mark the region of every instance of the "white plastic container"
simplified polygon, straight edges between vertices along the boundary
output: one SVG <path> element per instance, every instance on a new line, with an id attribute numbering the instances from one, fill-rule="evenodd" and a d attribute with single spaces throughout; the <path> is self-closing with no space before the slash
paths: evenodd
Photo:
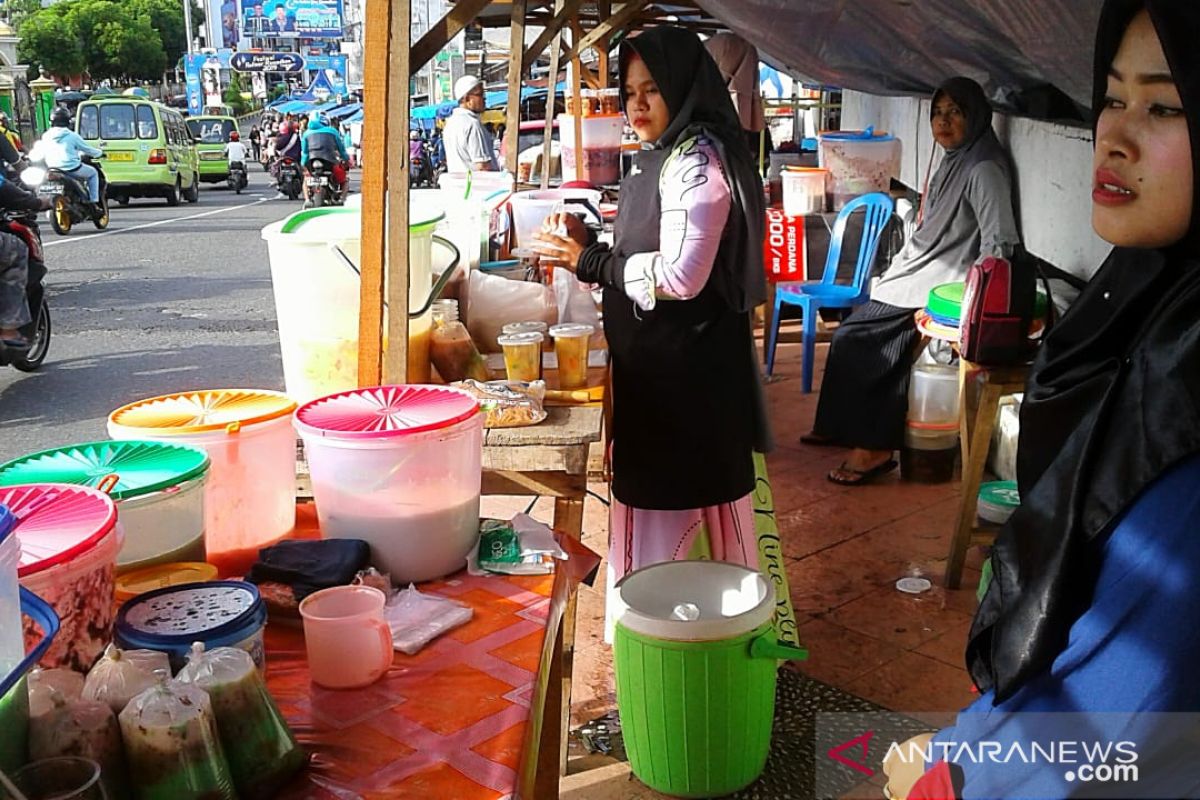
<path id="1" fill-rule="evenodd" d="M 829 171 L 820 168 L 788 167 L 782 171 L 782 197 L 784 214 L 788 216 L 799 216 L 822 213 L 825 209 L 826 187 Z"/>
<path id="2" fill-rule="evenodd" d="M 361 211 L 357 209 L 323 208 L 298 212 L 263 229 L 262 238 L 267 241 L 287 394 L 300 403 L 357 387 L 359 332 L 361 241 Z M 427 301 L 432 287 L 431 267 L 434 229 L 442 218 L 438 192 L 430 190 L 412 196 L 409 232 L 410 312 L 420 311 Z M 409 321 L 408 371 L 410 381 L 429 381 L 429 344 L 432 320 L 427 312 Z"/>
<path id="3" fill-rule="evenodd" d="M 838 211 L 850 200 L 861 195 L 874 192 L 889 192 L 892 178 L 897 178 L 900 172 L 901 142 L 895 136 L 877 135 L 869 128 L 864 131 L 824 132 L 818 135 L 819 149 L 819 166 L 830 171 L 828 186 L 831 210 Z"/>
<path id="4" fill-rule="evenodd" d="M 625 118 L 621 115 L 595 115 L 582 117 L 582 158 L 578 158 L 575 149 L 575 116 L 561 113 L 558 118 L 564 182 L 583 180 L 597 186 L 618 184 L 621 179 L 621 144 Z"/>
<path id="5" fill-rule="evenodd" d="M 461 255 L 461 265 L 464 270 L 478 267 L 480 262 L 490 260 L 487 246 L 491 213 L 508 199 L 514 187 L 514 179 L 512 173 L 500 172 L 445 173 L 439 179 L 439 202 L 446 218 L 438 227 L 438 232 L 454 243 Z M 410 205 L 415 211 L 416 207 L 410 200 Z"/>
<path id="6" fill-rule="evenodd" d="M 579 210 L 586 212 L 588 219 L 598 225 L 603 221 L 599 218 L 599 206 L 602 195 L 600 191 L 584 189 L 556 189 L 519 192 L 513 195 L 510 200 L 516 244 L 523 250 L 531 248 L 533 243 L 532 235 L 539 230 L 547 217 L 551 215 L 560 204 L 565 211 L 571 212 Z"/>
<path id="7" fill-rule="evenodd" d="M 16 517 L 4 506 L 0 505 L 0 677 L 7 675 L 23 660 L 25 654 L 22 633 L 19 587 L 17 573 L 21 552 L 17 536 L 11 532 L 16 524 Z"/>
<path id="8" fill-rule="evenodd" d="M 909 387 L 907 420 L 926 425 L 949 425 L 956 430 L 959 417 L 959 373 L 957 368 L 938 364 L 917 364 L 912 368 Z"/>
<path id="9" fill-rule="evenodd" d="M 107 431 L 113 439 L 146 439 L 196 446 L 208 453 L 211 463 L 205 498 L 206 558 L 225 575 L 240 574 L 257 559 L 257 551 L 290 534 L 295 522 L 296 441 L 289 421 L 296 404 L 281 393 L 262 390 L 225 389 L 163 396 L 139 401 L 111 412 Z"/>
<path id="10" fill-rule="evenodd" d="M 373 565 L 391 575 L 392 582 L 400 585 L 443 577 L 464 567 L 466 556 L 478 543 L 483 418 L 477 401 L 466 393 L 449 387 L 404 385 L 362 389 L 317 400 L 298 409 L 294 422 L 305 444 L 321 531 L 325 537 L 363 539 L 371 545 Z"/>

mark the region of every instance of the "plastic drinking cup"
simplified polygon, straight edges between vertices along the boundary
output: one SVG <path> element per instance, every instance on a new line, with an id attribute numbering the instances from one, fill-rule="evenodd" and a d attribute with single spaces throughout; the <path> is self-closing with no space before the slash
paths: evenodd
<path id="1" fill-rule="evenodd" d="M 390 628 L 384 618 L 385 594 L 376 588 L 364 586 L 337 586 L 316 592 L 303 600 L 299 607 L 303 622 L 310 675 L 313 682 L 325 688 L 336 689 L 359 688 L 373 683 L 385 674 L 393 661 L 393 645 Z"/>
<path id="2" fill-rule="evenodd" d="M 594 327 L 588 324 L 569 323 L 552 326 L 549 333 L 553 337 L 558 366 L 559 389 L 573 389 L 586 388 L 590 339 L 594 332 Z"/>
<path id="3" fill-rule="evenodd" d="M 108 800 L 101 783 L 101 768 L 94 760 L 78 757 L 57 757 L 35 761 L 18 770 L 11 778 L 13 785 L 29 800 Z"/>
<path id="4" fill-rule="evenodd" d="M 497 341 L 503 350 L 508 381 L 537 381 L 541 376 L 541 355 L 543 335 L 536 332 L 528 332 L 499 336 Z"/>
<path id="5" fill-rule="evenodd" d="M 552 350 L 552 341 L 548 334 L 549 327 L 548 323 L 538 320 L 528 321 L 510 323 L 506 324 L 502 327 L 501 332 L 505 336 L 522 333 L 535 332 L 542 334 L 544 338 L 543 343 L 543 351 L 548 352 Z"/>

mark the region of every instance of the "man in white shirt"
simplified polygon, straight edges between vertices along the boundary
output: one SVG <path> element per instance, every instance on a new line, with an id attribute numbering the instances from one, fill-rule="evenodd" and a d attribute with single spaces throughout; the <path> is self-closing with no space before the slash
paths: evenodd
<path id="1" fill-rule="evenodd" d="M 443 132 L 448 172 L 487 171 L 498 171 L 493 150 L 493 141 L 480 120 L 480 114 L 485 109 L 484 90 L 480 79 L 467 74 L 456 81 L 453 94 L 459 104 L 447 121 Z"/>
<path id="2" fill-rule="evenodd" d="M 231 164 L 236 163 L 241 163 L 244 168 L 247 158 L 247 148 L 245 144 L 240 141 L 240 136 L 238 131 L 232 131 L 229 135 L 229 140 L 225 147 L 224 154 L 227 159 Z"/>

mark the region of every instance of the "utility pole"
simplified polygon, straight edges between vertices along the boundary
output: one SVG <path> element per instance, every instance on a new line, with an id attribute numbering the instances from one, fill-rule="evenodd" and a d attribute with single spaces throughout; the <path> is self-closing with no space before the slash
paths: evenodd
<path id="1" fill-rule="evenodd" d="M 185 32 L 187 43 L 186 53 L 190 56 L 194 53 L 194 48 L 191 0 L 182 0 L 183 5 L 185 28 Z"/>

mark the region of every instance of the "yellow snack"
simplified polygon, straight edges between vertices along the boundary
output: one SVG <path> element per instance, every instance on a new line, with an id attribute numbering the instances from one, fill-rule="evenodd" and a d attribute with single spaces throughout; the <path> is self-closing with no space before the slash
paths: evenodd
<path id="1" fill-rule="evenodd" d="M 575 389 L 586 388 L 590 339 L 594 331 L 593 326 L 586 324 L 567 324 L 554 325 L 549 332 L 553 336 L 558 365 L 558 383 L 560 389 Z"/>

